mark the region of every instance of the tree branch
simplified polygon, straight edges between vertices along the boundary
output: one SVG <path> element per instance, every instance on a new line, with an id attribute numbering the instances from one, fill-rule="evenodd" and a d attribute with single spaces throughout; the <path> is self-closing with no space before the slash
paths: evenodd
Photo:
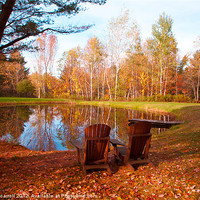
<path id="1" fill-rule="evenodd" d="M 1 42 L 5 28 L 7 22 L 11 14 L 16 1 L 17 0 L 7 0 L 5 4 L 2 7 L 2 12 L 0 14 L 0 44 Z"/>
<path id="2" fill-rule="evenodd" d="M 31 36 L 35 36 L 40 34 L 46 31 L 50 31 L 59 33 L 64 34 L 78 33 L 86 30 L 93 26 L 94 25 L 87 25 L 89 26 L 75 27 L 70 28 L 72 29 L 66 30 L 61 30 L 50 28 L 45 29 L 34 33 L 28 33 L 4 45 L 1 45 L 0 48 L 0 52 L 1 50 L 13 45 L 14 44 Z"/>
<path id="3" fill-rule="evenodd" d="M 51 31 L 63 34 L 77 33 L 88 29 L 93 25 L 78 27 L 71 27 L 67 30 L 62 30 L 57 27 L 55 28 L 48 28 L 43 30 L 44 25 L 50 25 L 54 18 L 50 16 L 73 16 L 81 10 L 81 4 L 86 2 L 94 4 L 98 4 L 100 5 L 106 3 L 106 0 L 76 0 L 72 1 L 66 0 L 49 0 L 45 1 L 41 0 L 35 1 L 5 0 L 0 9 L 0 50 L 7 48 L 18 42 L 31 36 L 35 36 L 45 31 Z M 51 5 L 55 6 L 55 11 L 48 11 L 49 6 L 53 6 Z M 36 6 L 40 4 L 44 6 L 38 7 Z M 45 11 L 45 7 L 47 8 Z"/>

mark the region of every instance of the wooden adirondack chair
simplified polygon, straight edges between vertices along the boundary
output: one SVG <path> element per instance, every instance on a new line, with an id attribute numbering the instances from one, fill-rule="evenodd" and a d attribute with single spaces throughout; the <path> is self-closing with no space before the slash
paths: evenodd
<path id="1" fill-rule="evenodd" d="M 150 131 L 151 127 L 151 123 L 147 122 L 138 122 L 130 125 L 130 129 L 129 142 L 127 149 L 124 144 L 113 138 L 110 142 L 114 145 L 115 155 L 123 161 L 130 169 L 134 169 L 133 167 L 134 165 L 147 164 L 151 162 L 148 158 L 148 154 L 150 146 L 151 135 Z"/>
<path id="2" fill-rule="evenodd" d="M 90 126 L 85 129 L 85 144 L 86 145 L 82 146 L 76 141 L 71 141 L 71 142 L 77 149 L 78 160 L 82 165 L 84 172 L 86 174 L 86 170 L 95 169 L 107 169 L 110 174 L 111 172 L 108 163 L 108 153 L 110 137 L 109 136 L 111 128 L 108 125 L 104 124 L 96 124 Z"/>

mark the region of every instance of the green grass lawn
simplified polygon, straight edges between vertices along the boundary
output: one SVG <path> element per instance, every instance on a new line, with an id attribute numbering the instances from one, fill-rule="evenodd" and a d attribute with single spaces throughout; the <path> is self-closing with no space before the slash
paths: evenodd
<path id="1" fill-rule="evenodd" d="M 104 101 L 87 101 L 75 100 L 63 99 L 59 99 L 39 98 L 41 99 L 35 98 L 30 98 L 10 97 L 0 97 L 0 103 L 11 104 L 16 104 L 31 103 L 29 104 L 35 103 L 39 103 L 43 102 L 50 103 L 55 103 L 59 102 L 63 103 L 74 102 L 74 103 L 87 105 L 87 104 L 91 105 L 100 106 L 108 106 L 124 108 L 145 109 L 147 109 L 156 111 L 172 112 L 180 109 L 185 107 L 198 106 L 200 105 L 200 104 L 192 103 L 187 103 L 167 102 L 124 102 Z"/>
<path id="2" fill-rule="evenodd" d="M 0 102 L 7 103 L 16 103 L 31 102 L 29 103 L 34 102 L 46 102 L 61 101 L 67 101 L 69 100 L 63 99 L 53 99 L 39 98 L 41 99 L 37 98 L 30 98 L 14 97 L 0 97 Z"/>
<path id="3" fill-rule="evenodd" d="M 77 103 L 82 104 L 87 104 L 99 106 L 108 106 L 126 108 L 142 109 L 145 110 L 147 109 L 157 111 L 171 112 L 185 107 L 196 106 L 200 106 L 200 104 L 192 103 L 186 103 L 168 102 L 120 102 L 102 101 L 76 101 Z"/>
<path id="4" fill-rule="evenodd" d="M 56 99 L 40 98 L 41 99 L 35 98 L 28 98 L 12 97 L 0 97 L 0 105 L 15 105 L 32 104 L 46 104 L 50 103 L 48 104 L 59 103 L 68 103 L 72 102 L 71 100 L 63 99 Z"/>

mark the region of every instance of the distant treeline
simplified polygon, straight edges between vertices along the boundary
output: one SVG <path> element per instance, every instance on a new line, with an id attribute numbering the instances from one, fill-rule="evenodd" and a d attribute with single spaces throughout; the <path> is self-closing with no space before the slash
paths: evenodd
<path id="1" fill-rule="evenodd" d="M 2 54 L 2 58 L 0 68 L 0 82 L 1 86 L 0 91 L 1 96 L 9 95 L 28 96 L 66 98 L 91 100 L 134 101 L 173 101 L 180 102 L 199 101 L 200 83 L 200 50 L 198 50 L 191 55 L 186 55 L 180 58 L 178 49 L 176 39 L 172 31 L 173 20 L 164 13 L 159 18 L 157 22 L 152 27 L 152 37 L 142 42 L 137 24 L 129 19 L 129 12 L 125 11 L 121 16 L 112 19 L 109 24 L 108 29 L 107 40 L 103 43 L 100 39 L 95 36 L 91 37 L 84 48 L 77 47 L 65 52 L 59 62 L 60 76 L 58 77 L 53 76 L 52 71 L 55 54 L 56 44 L 56 37 L 52 35 L 43 34 L 38 38 L 37 43 L 41 50 L 37 52 L 35 67 L 35 73 L 30 75 L 24 65 L 23 59 L 19 52 L 13 52 L 9 57 Z"/>

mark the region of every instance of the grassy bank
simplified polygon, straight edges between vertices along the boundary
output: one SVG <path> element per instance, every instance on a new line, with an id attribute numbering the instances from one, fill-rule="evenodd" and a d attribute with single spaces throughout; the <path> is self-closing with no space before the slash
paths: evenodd
<path id="1" fill-rule="evenodd" d="M 187 103 L 167 102 L 120 102 L 102 101 L 74 101 L 78 104 L 85 105 L 104 106 L 109 106 L 114 107 L 131 109 L 142 110 L 146 110 L 154 112 L 169 112 L 174 114 L 177 118 L 179 120 L 187 122 L 197 120 L 200 118 L 200 104 L 194 103 Z"/>
<path id="2" fill-rule="evenodd" d="M 41 99 L 35 98 L 28 98 L 12 97 L 0 97 L 0 106 L 11 105 L 22 105 L 27 104 L 25 105 L 30 104 L 30 105 L 39 104 L 49 104 L 66 103 L 73 103 L 73 101 L 65 99 L 56 99 L 40 98 Z"/>
<path id="3" fill-rule="evenodd" d="M 200 108 L 200 104 L 192 103 L 186 103 L 168 102 L 121 102 L 103 101 L 76 101 L 76 103 L 86 105 L 105 106 L 109 106 L 123 108 L 138 109 L 154 111 L 169 112 L 173 112 L 177 113 L 177 109 L 178 110 L 188 107 L 199 106 Z"/>
<path id="4" fill-rule="evenodd" d="M 150 110 L 155 111 L 172 112 L 176 112 L 176 111 L 186 107 L 199 106 L 200 106 L 200 104 L 192 103 L 187 103 L 167 102 L 124 102 L 104 101 L 84 101 L 78 100 L 60 99 L 56 99 L 40 98 L 42 99 L 34 98 L 26 98 L 6 97 L 0 97 L 0 105 L 12 105 L 31 104 L 51 103 L 69 103 L 86 105 L 103 106 L 108 106 L 122 108 L 130 108 L 135 109 Z"/>
<path id="5" fill-rule="evenodd" d="M 113 173 L 110 177 L 105 171 L 99 171 L 90 173 L 86 176 L 83 175 L 80 165 L 77 164 L 76 152 L 64 151 L 41 152 L 29 150 L 23 147 L 5 143 L 0 141 L 0 199 L 4 195 L 15 195 L 15 197 L 20 197 L 38 199 L 38 195 L 53 199 L 65 199 L 63 198 L 74 199 L 140 199 L 144 200 L 149 199 L 179 199 L 198 200 L 200 195 L 200 104 L 174 103 L 117 102 L 92 102 L 76 101 L 76 103 L 129 108 L 140 109 L 150 109 L 153 111 L 157 110 L 165 112 L 171 112 L 177 116 L 179 120 L 185 121 L 185 123 L 180 125 L 174 126 L 168 130 L 159 134 L 153 135 L 151 143 L 150 154 L 149 156 L 154 166 L 141 166 L 135 171 L 129 171 L 124 165 L 118 166 L 114 161 L 112 150 L 109 154 L 109 163 Z M 19 100 L 17 104 L 22 100 Z"/>
<path id="6" fill-rule="evenodd" d="M 40 98 L 42 99 L 34 98 L 20 98 L 4 97 L 0 97 L 0 106 L 19 105 L 26 105 L 31 104 L 29 105 L 40 104 L 66 104 L 64 103 L 71 104 L 87 105 L 102 106 L 108 106 L 122 108 L 141 110 L 146 110 L 154 112 L 170 112 L 177 116 L 177 120 L 182 120 L 188 122 L 188 121 L 198 119 L 200 115 L 199 114 L 200 104 L 194 103 L 188 103 L 166 102 L 124 102 L 102 101 L 82 101 L 78 100 L 60 99 L 54 99 Z"/>

